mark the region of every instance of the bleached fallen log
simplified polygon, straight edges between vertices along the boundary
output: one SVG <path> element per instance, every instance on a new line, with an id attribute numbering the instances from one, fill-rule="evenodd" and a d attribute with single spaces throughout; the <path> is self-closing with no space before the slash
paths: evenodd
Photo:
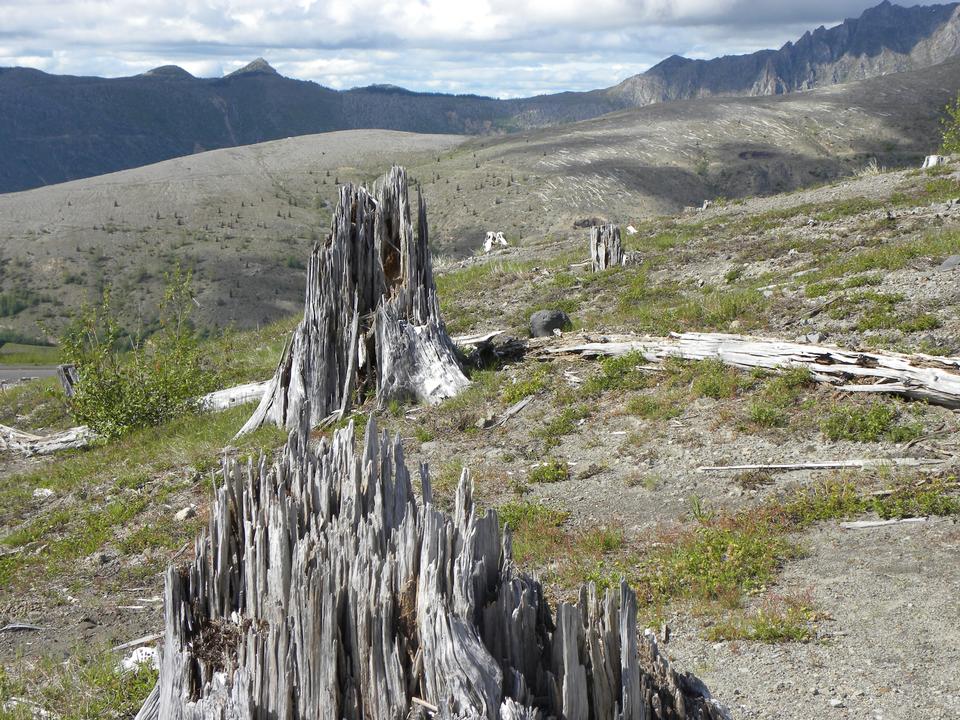
<path id="1" fill-rule="evenodd" d="M 435 509 L 427 466 L 420 467 L 423 503 L 417 501 L 399 440 L 379 434 L 371 418 L 362 449 L 355 448 L 353 423 L 316 445 L 308 444 L 309 412 L 305 409 L 302 425 L 295 429 L 276 463 L 224 461 L 224 485 L 216 492 L 208 528 L 197 542 L 191 563 L 166 571 L 165 624 L 159 684 L 139 715 L 140 720 L 233 720 L 255 718 L 399 720 L 429 712 L 444 720 L 541 720 L 545 718 L 648 720 L 718 720 L 729 716 L 695 677 L 675 672 L 650 632 L 638 638 L 636 597 L 625 583 L 601 597 L 592 584 L 583 588 L 575 605 L 561 603 L 553 614 L 539 582 L 519 572 L 511 560 L 511 537 L 493 510 L 476 513 L 468 472 L 462 475 L 452 516 Z"/>
<path id="2" fill-rule="evenodd" d="M 878 467 L 889 466 L 893 465 L 898 466 L 917 467 L 927 465 L 936 465 L 943 464 L 944 460 L 937 460 L 913 458 L 876 458 L 872 459 L 857 459 L 815 462 L 788 463 L 778 464 L 752 464 L 701 466 L 696 469 L 700 472 L 733 472 L 759 470 L 766 471 L 788 471 Z"/>
<path id="3" fill-rule="evenodd" d="M 88 426 L 80 426 L 43 436 L 25 432 L 0 424 L 0 450 L 13 452 L 26 456 L 46 455 L 65 450 L 82 448 L 87 446 L 98 437 Z"/>
<path id="4" fill-rule="evenodd" d="M 451 337 L 452 342 L 459 347 L 477 346 L 484 345 L 505 332 L 501 330 L 496 330 L 485 333 L 469 335 L 455 336 Z"/>
<path id="5" fill-rule="evenodd" d="M 229 388 L 212 392 L 199 398 L 198 405 L 201 410 L 212 411 L 218 411 L 228 409 L 235 406 L 261 400 L 270 385 L 270 381 L 262 381 L 243 384 Z"/>
<path id="6" fill-rule="evenodd" d="M 622 265 L 624 260 L 619 227 L 614 224 L 607 224 L 592 227 L 590 237 L 590 255 L 592 271 L 596 272 Z"/>
<path id="7" fill-rule="evenodd" d="M 867 529 L 902 524 L 911 524 L 925 522 L 929 519 L 926 517 L 918 517 L 916 518 L 909 518 L 869 521 L 859 521 L 843 522 L 839 524 L 842 529 Z"/>
<path id="8" fill-rule="evenodd" d="M 716 359 L 732 366 L 745 369 L 764 368 L 772 370 L 795 367 L 807 368 L 811 373 L 811 378 L 820 382 L 830 382 L 842 390 L 850 387 L 861 393 L 864 379 L 876 380 L 875 391 L 905 396 L 952 408 L 960 408 L 960 358 L 876 351 L 869 352 L 720 333 L 684 333 L 665 338 L 620 337 L 610 342 L 593 342 L 545 349 L 550 354 L 573 353 L 588 356 L 614 356 L 636 352 L 649 362 L 661 362 L 669 357 L 690 360 Z"/>
<path id="9" fill-rule="evenodd" d="M 442 323 L 430 258 L 426 209 L 422 197 L 418 197 L 418 231 L 414 234 L 410 218 L 406 171 L 396 166 L 378 182 L 372 195 L 365 188 L 343 185 L 328 239 L 314 248 L 308 266 L 304 318 L 296 329 L 258 410 L 241 429 L 239 435 L 267 424 L 290 428 L 298 424 L 302 407 L 310 407 L 312 425 L 345 417 L 356 399 L 375 393 L 381 405 L 394 398 L 434 404 L 459 392 L 469 384 L 459 365 L 455 348 Z"/>

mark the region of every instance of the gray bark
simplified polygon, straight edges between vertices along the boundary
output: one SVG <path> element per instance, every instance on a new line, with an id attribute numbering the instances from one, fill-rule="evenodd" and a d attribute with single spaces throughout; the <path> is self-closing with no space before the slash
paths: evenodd
<path id="1" fill-rule="evenodd" d="M 612 267 L 624 265 L 624 256 L 622 248 L 619 225 L 611 224 L 591 227 L 590 254 L 592 270 L 596 272 Z"/>
<path id="2" fill-rule="evenodd" d="M 312 425 L 344 417 L 353 405 L 355 394 L 361 397 L 376 390 L 380 405 L 394 398 L 433 403 L 454 395 L 470 384 L 462 372 L 453 345 L 442 323 L 429 253 L 426 209 L 421 196 L 418 205 L 418 232 L 414 234 L 411 221 L 405 170 L 395 166 L 377 185 L 372 195 L 364 187 L 343 186 L 327 240 L 313 249 L 308 268 L 304 318 L 298 326 L 257 411 L 239 432 L 249 432 L 266 423 L 293 429 L 299 422 L 301 411 L 309 405 Z"/>
<path id="3" fill-rule="evenodd" d="M 278 461 L 245 464 L 224 460 L 224 483 L 215 496 L 208 529 L 196 543 L 194 559 L 186 566 L 167 570 L 164 635 L 159 686 L 139 716 L 140 720 L 236 720 L 248 718 L 402 720 L 436 707 L 436 717 L 447 719 L 609 718 L 618 720 L 717 719 L 727 715 L 696 679 L 675 673 L 650 634 L 637 638 L 635 594 L 624 584 L 600 598 L 592 584 L 583 589 L 576 605 L 561 604 L 554 617 L 539 582 L 517 571 L 511 559 L 510 530 L 501 531 L 496 511 L 476 512 L 468 472 L 462 476 L 452 517 L 432 506 L 428 468 L 419 470 L 425 503 L 417 502 L 399 438 L 390 441 L 370 419 L 362 449 L 355 448 L 353 424 L 311 447 L 306 422 L 294 430 Z"/>

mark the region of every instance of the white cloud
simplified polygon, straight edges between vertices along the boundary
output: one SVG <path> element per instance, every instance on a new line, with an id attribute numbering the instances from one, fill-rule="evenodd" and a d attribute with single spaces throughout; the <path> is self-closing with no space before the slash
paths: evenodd
<path id="1" fill-rule="evenodd" d="M 701 58 L 778 46 L 821 23 L 830 24 L 860 13 L 876 0 L 514 0 L 270 0 L 168 0 L 162 4 L 151 0 L 0 0 L 0 64 L 33 66 L 52 73 L 130 75 L 163 64 L 179 64 L 195 75 L 210 76 L 234 70 L 260 54 L 284 74 L 339 88 L 382 82 L 420 89 L 512 96 L 608 86 L 675 53 Z"/>

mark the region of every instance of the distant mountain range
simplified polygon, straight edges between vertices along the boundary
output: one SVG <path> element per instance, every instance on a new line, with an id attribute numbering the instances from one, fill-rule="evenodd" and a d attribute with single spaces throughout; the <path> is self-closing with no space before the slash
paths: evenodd
<path id="1" fill-rule="evenodd" d="M 645 72 L 627 79 L 607 91 L 610 96 L 635 106 L 675 100 L 718 95 L 775 95 L 930 66 L 960 54 L 960 4 L 901 7 L 886 1 L 855 18 L 829 29 L 822 27 L 806 33 L 796 43 L 788 43 L 778 50 L 765 50 L 746 55 L 727 56 L 707 61 L 672 56 Z"/>
<path id="2" fill-rule="evenodd" d="M 772 95 L 937 64 L 960 53 L 960 3 L 904 8 L 886 2 L 832 29 L 821 28 L 780 49 L 702 61 L 675 56 L 611 88 L 508 100 L 475 96 L 420 93 L 383 85 L 341 91 L 281 76 L 262 58 L 221 79 L 196 78 L 177 66 L 160 67 L 138 76 L 114 79 L 52 75 L 30 68 L 0 68 L 0 192 L 10 192 L 135 167 L 196 152 L 332 130 L 374 128 L 431 133 L 500 133 L 587 119 L 621 109 L 668 101 L 718 95 Z"/>

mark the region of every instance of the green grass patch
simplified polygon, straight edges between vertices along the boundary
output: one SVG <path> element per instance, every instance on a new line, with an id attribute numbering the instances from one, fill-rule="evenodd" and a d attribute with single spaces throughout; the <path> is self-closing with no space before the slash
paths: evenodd
<path id="1" fill-rule="evenodd" d="M 591 398 L 596 397 L 605 392 L 616 390 L 621 391 L 635 390 L 647 387 L 651 384 L 650 374 L 641 368 L 647 363 L 641 352 L 631 352 L 620 356 L 604 357 L 599 362 L 599 372 L 590 377 L 583 385 L 582 394 L 586 397 Z"/>
<path id="2" fill-rule="evenodd" d="M 540 392 L 547 386 L 551 373 L 550 368 L 546 365 L 537 365 L 531 370 L 504 387 L 500 397 L 507 405 L 512 405 L 529 396 Z"/>
<path id="3" fill-rule="evenodd" d="M 531 483 L 553 483 L 566 481 L 570 478 L 569 466 L 566 461 L 555 458 L 549 458 L 530 470 L 528 474 L 528 478 Z"/>
<path id="4" fill-rule="evenodd" d="M 74 425 L 65 396 L 56 378 L 46 378 L 21 384 L 0 392 L 0 423 L 25 430 L 43 429 L 47 430 L 64 429 Z"/>
<path id="5" fill-rule="evenodd" d="M 902 423 L 898 421 L 901 415 L 899 409 L 890 403 L 874 402 L 863 406 L 844 404 L 836 404 L 829 411 L 828 415 L 820 423 L 822 433 L 831 441 L 846 440 L 858 442 L 877 442 L 884 440 L 895 442 L 905 442 L 922 435 L 923 427 L 920 422 Z"/>
<path id="6" fill-rule="evenodd" d="M 54 365 L 59 363 L 59 348 L 45 345 L 31 345 L 20 343 L 5 343 L 0 346 L 0 365 L 22 366 L 37 365 Z"/>
<path id="7" fill-rule="evenodd" d="M 38 661 L 18 660 L 0 667 L 0 718 L 7 720 L 29 720 L 47 715 L 65 720 L 99 720 L 103 718 L 132 718 L 139 710 L 157 680 L 158 672 L 147 666 L 141 666 L 136 672 L 117 669 L 120 657 L 108 650 L 77 647 L 65 662 L 62 658 L 45 657 Z"/>
<path id="8" fill-rule="evenodd" d="M 640 395 L 630 398 L 627 402 L 625 408 L 629 414 L 649 420 L 668 420 L 680 416 L 683 411 L 683 405 L 680 399 L 671 393 L 655 395 Z"/>
<path id="9" fill-rule="evenodd" d="M 497 508 L 500 522 L 511 527 L 513 543 L 513 557 L 518 563 L 543 564 L 556 555 L 565 544 L 566 538 L 561 527 L 569 515 L 565 512 L 552 509 L 538 502 L 526 501 L 518 501 L 504 504 Z"/>
<path id="10" fill-rule="evenodd" d="M 792 642 L 801 643 L 812 641 L 814 632 L 812 624 L 824 616 L 816 609 L 810 593 L 791 595 L 773 595 L 766 597 L 758 609 L 748 613 L 739 613 L 708 628 L 705 634 L 707 640 L 713 642 L 721 640 L 744 640 L 772 644 Z"/>
<path id="11" fill-rule="evenodd" d="M 199 474 L 214 467 L 220 450 L 230 442 L 248 454 L 279 446 L 286 438 L 285 430 L 265 428 L 233 442 L 233 436 L 252 411 L 253 405 L 244 405 L 224 412 L 180 417 L 160 427 L 136 431 L 125 437 L 90 450 L 67 453 L 33 471 L 0 479 L 0 524 L 14 528 L 0 539 L 0 545 L 15 549 L 38 541 L 45 547 L 38 553 L 15 553 L 0 557 L 0 587 L 9 587 L 16 581 L 28 580 L 27 569 L 38 565 L 53 577 L 70 571 L 77 561 L 118 538 L 122 529 L 177 488 L 177 481 L 164 475 L 192 468 Z M 28 522 L 23 522 L 34 506 L 33 489 L 50 488 L 60 497 L 72 494 L 74 502 L 68 510 L 62 507 L 37 515 Z M 194 527 L 179 526 L 171 529 L 180 545 L 192 537 Z"/>
<path id="12" fill-rule="evenodd" d="M 549 450 L 559 445 L 562 437 L 576 432 L 579 426 L 579 422 L 590 415 L 590 408 L 583 403 L 563 408 L 559 414 L 544 425 L 535 429 L 532 434 L 543 441 L 545 448 Z"/>

